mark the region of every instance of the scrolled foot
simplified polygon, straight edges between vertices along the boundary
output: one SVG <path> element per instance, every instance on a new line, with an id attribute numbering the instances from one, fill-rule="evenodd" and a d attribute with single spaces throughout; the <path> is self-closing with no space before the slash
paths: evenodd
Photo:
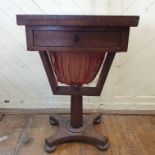
<path id="1" fill-rule="evenodd" d="M 52 116 L 50 116 L 49 121 L 50 125 L 55 126 L 59 125 L 58 124 L 58 120 Z"/>
<path id="2" fill-rule="evenodd" d="M 93 124 L 100 124 L 101 122 L 101 115 L 99 115 L 94 119 Z"/>
<path id="3" fill-rule="evenodd" d="M 95 128 L 94 128 L 93 124 L 99 124 L 101 121 L 101 116 L 100 114 L 96 114 L 98 115 L 85 116 L 84 123 L 85 121 L 85 125 L 83 124 L 82 130 L 77 129 L 71 130 L 68 127 L 69 118 L 67 117 L 63 117 L 55 115 L 50 116 L 50 124 L 53 125 L 58 125 L 58 127 L 57 132 L 53 135 L 45 139 L 45 150 L 47 153 L 51 153 L 55 151 L 57 146 L 60 144 L 67 142 L 76 141 L 84 141 L 88 143 L 92 144 L 98 148 L 98 149 L 103 151 L 108 149 L 109 145 L 109 142 L 107 137 L 106 136 L 102 136 L 96 132 Z"/>
<path id="4" fill-rule="evenodd" d="M 45 142 L 44 148 L 47 153 L 51 153 L 55 151 L 57 147 L 56 145 L 51 147 L 49 147 Z"/>
<path id="5" fill-rule="evenodd" d="M 97 145 L 97 148 L 102 151 L 104 151 L 108 149 L 110 144 L 109 144 L 108 140 L 107 143 L 103 144 L 105 143 L 101 143 Z"/>

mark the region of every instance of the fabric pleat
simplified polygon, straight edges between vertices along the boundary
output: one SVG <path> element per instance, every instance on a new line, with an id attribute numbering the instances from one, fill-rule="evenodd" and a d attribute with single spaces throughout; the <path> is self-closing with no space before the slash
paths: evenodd
<path id="1" fill-rule="evenodd" d="M 105 55 L 105 53 L 101 52 L 60 52 L 48 51 L 48 54 L 50 61 L 55 73 L 58 80 L 59 81 L 68 85 L 82 86 L 83 84 L 87 84 L 93 81 L 93 80 L 97 74 L 104 59 Z"/>

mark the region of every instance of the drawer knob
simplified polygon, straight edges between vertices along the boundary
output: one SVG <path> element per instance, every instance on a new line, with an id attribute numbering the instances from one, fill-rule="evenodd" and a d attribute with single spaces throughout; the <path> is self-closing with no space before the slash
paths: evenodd
<path id="1" fill-rule="evenodd" d="M 77 42 L 81 39 L 80 38 L 77 34 L 73 36 L 75 37 L 73 38 L 75 42 Z"/>

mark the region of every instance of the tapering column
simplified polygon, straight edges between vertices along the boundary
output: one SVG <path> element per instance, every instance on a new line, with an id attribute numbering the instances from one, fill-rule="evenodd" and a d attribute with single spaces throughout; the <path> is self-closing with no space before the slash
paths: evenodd
<path id="1" fill-rule="evenodd" d="M 76 96 L 72 95 L 71 98 L 71 119 L 70 124 L 71 122 L 71 127 L 76 128 L 82 127 L 83 123 L 83 117 L 82 102 L 82 96 L 80 95 L 81 96 Z"/>

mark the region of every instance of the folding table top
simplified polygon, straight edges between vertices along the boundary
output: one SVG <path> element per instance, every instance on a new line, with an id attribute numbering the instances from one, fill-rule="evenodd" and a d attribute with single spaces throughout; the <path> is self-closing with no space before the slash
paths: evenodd
<path id="1" fill-rule="evenodd" d="M 99 15 L 95 16 L 77 15 L 17 15 L 17 24 L 20 25 L 55 25 L 74 26 L 123 26 L 128 27 L 133 26 L 133 27 L 138 25 L 139 17 L 140 16 L 97 16 Z"/>
<path id="2" fill-rule="evenodd" d="M 136 27 L 138 24 L 139 16 L 99 16 L 71 15 L 17 15 L 17 25 L 26 25 L 27 45 L 27 49 L 31 51 L 45 51 L 49 50 L 56 51 L 95 51 L 110 52 L 112 51 L 123 52 L 127 51 L 128 44 L 129 32 L 130 27 Z"/>

